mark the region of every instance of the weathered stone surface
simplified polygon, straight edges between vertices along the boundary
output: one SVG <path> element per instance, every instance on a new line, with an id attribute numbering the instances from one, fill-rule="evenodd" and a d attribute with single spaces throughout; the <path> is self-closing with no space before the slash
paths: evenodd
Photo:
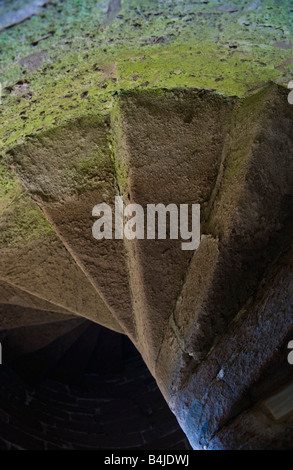
<path id="1" fill-rule="evenodd" d="M 200 365 L 196 371 L 189 377 L 177 396 L 176 413 L 183 428 L 191 438 L 193 447 L 208 446 L 209 442 L 226 423 L 243 409 L 247 408 L 246 395 L 250 387 L 274 365 L 276 358 L 281 358 L 280 346 L 283 346 L 293 329 L 292 304 L 292 250 L 290 256 L 286 255 L 272 271 L 268 273 L 266 281 L 260 289 L 256 297 L 241 311 L 222 337 L 216 343 L 205 360 Z M 245 428 L 245 433 L 249 435 L 249 429 Z M 270 392 L 269 385 L 266 393 Z"/>
<path id="2" fill-rule="evenodd" d="M 185 351 L 196 358 L 209 349 L 215 336 L 221 333 L 231 318 L 237 314 L 243 304 L 248 301 L 261 279 L 265 269 L 272 261 L 279 251 L 290 246 L 292 235 L 290 214 L 292 209 L 289 195 L 292 194 L 292 150 L 293 140 L 292 127 L 293 109 L 288 106 L 286 95 L 280 90 L 272 87 L 249 98 L 236 107 L 222 157 L 221 168 L 215 191 L 211 199 L 208 215 L 202 226 L 202 234 L 210 234 L 219 242 L 209 270 L 205 269 L 206 281 L 202 279 L 200 262 L 201 251 L 205 245 L 194 253 L 194 268 L 191 266 L 187 275 L 182 297 L 174 315 L 175 322 L 182 331 Z M 207 267 L 209 254 L 204 254 L 203 265 Z M 195 279 L 195 287 L 190 286 Z"/>
<path id="3" fill-rule="evenodd" d="M 176 327 L 170 322 L 166 328 L 164 338 L 160 348 L 154 370 L 154 376 L 155 376 L 159 387 L 164 397 L 173 411 L 174 409 L 174 403 L 181 386 L 184 381 L 188 371 L 194 367 L 192 359 L 183 351 Z"/>
<path id="4" fill-rule="evenodd" d="M 64 309 L 33 295 L 10 284 L 4 281 L 0 281 L 0 303 L 2 304 L 13 305 L 21 307 L 36 309 L 41 311 L 58 312 L 70 316 L 74 316 Z M 3 317 L 1 317 L 1 324 L 2 326 Z M 9 307 L 6 308 L 9 310 Z"/>
<path id="5" fill-rule="evenodd" d="M 72 313 L 65 314 L 64 312 L 60 313 L 52 312 L 45 310 L 40 310 L 32 308 L 15 305 L 2 304 L 0 303 L 1 330 L 5 332 L 3 336 L 7 336 L 7 331 L 18 327 L 29 325 L 34 325 L 47 324 L 53 322 L 63 321 L 67 319 L 70 320 L 73 318 Z"/>
<path id="6" fill-rule="evenodd" d="M 73 123 L 68 127 L 62 127 L 56 132 L 51 131 L 24 146 L 17 147 L 11 153 L 14 167 L 24 184 L 42 208 L 49 221 L 74 259 L 111 310 L 115 319 L 119 314 L 120 324 L 135 341 L 135 329 L 133 322 L 129 287 L 123 243 L 116 240 L 97 241 L 93 238 L 92 227 L 95 220 L 92 216 L 93 207 L 102 202 L 113 204 L 116 193 L 114 165 L 110 149 L 109 136 L 105 122 L 99 118 L 85 118 Z"/>
<path id="7" fill-rule="evenodd" d="M 1 129 L 0 137 L 3 141 L 3 149 L 25 140 L 27 136 L 55 127 L 71 119 L 86 115 L 107 114 L 117 92 L 121 90 L 153 88 L 194 88 L 211 89 L 230 96 L 243 96 L 270 81 L 287 84 L 292 77 L 292 35 L 290 2 L 284 0 L 276 4 L 271 0 L 255 4 L 247 0 L 237 1 L 237 11 L 228 11 L 224 0 L 206 3 L 182 1 L 174 2 L 133 0 L 121 3 L 119 14 L 104 1 L 90 0 L 85 3 L 78 0 L 66 0 L 61 4 L 52 2 L 40 9 L 39 14 L 16 26 L 1 32 L 3 101 L 2 117 L 5 124 Z M 13 88 L 19 82 L 30 87 L 30 94 L 20 99 Z M 32 54 L 45 54 L 45 61 L 41 60 L 39 68 L 31 70 L 29 65 Z M 10 8 L 4 3 L 2 13 L 7 14 Z"/>
<path id="8" fill-rule="evenodd" d="M 221 262 L 219 250 L 219 241 L 211 236 L 202 235 L 200 246 L 194 254 L 186 272 L 185 281 L 177 301 L 172 317 L 177 330 L 184 351 L 192 357 L 197 364 L 205 357 L 205 347 L 208 336 L 213 334 L 212 327 L 209 317 L 202 318 L 206 305 L 212 293 L 213 287 L 213 283 L 217 270 L 221 271 Z"/>
<path id="9" fill-rule="evenodd" d="M 145 212 L 145 225 L 147 225 L 147 204 L 175 204 L 179 211 L 180 204 L 201 204 L 201 217 L 205 218 L 207 205 L 215 185 L 225 138 L 228 127 L 233 101 L 207 93 L 174 91 L 174 92 L 128 94 L 121 97 L 121 112 L 122 130 L 125 142 L 123 163 L 127 174 L 124 190 L 125 202 L 140 204 Z M 194 251 L 183 251 L 181 246 L 180 225 L 178 225 L 178 240 L 170 240 L 170 224 L 168 216 L 166 240 L 137 240 L 135 248 L 131 242 L 127 244 L 131 264 L 130 278 L 134 291 L 135 304 L 134 311 L 140 342 L 144 345 L 143 349 L 149 352 L 150 356 L 147 362 L 150 368 L 155 362 L 168 320 L 173 310 L 184 280 L 187 268 Z M 152 325 L 155 317 L 157 323 L 156 328 Z"/>
<path id="10" fill-rule="evenodd" d="M 94 321 L 98 321 L 105 325 L 121 331 L 121 329 L 109 313 L 108 309 L 95 290 L 58 238 L 35 203 L 26 195 L 20 191 L 16 199 L 13 199 L 2 213 L 0 218 L 1 238 L 0 278 L 20 289 L 64 309 L 68 312 L 90 318 Z"/>
<path id="11" fill-rule="evenodd" d="M 22 9 L 20 3 L 16 1 L 10 2 L 10 7 L 7 11 L 3 13 L 1 11 L 0 21 L 0 30 L 8 28 L 24 21 L 30 18 L 40 12 L 40 8 L 50 2 L 47 0 L 33 0 L 26 5 Z M 4 4 L 5 9 L 5 1 Z M 3 5 L 1 10 L 3 9 Z"/>
<path id="12" fill-rule="evenodd" d="M 235 449 L 244 450 L 292 450 L 292 426 L 293 428 L 292 416 L 286 420 L 281 422 L 274 421 L 267 416 L 257 407 L 253 409 L 245 412 L 233 421 L 229 427 L 223 429 L 211 440 L 211 444 L 209 448 L 214 449 L 223 448 L 229 450 Z"/>
<path id="13" fill-rule="evenodd" d="M 263 399 L 288 381 L 288 372 L 283 363 L 285 342 L 292 337 L 292 266 L 284 255 L 292 243 L 292 107 L 288 102 L 288 83 L 293 74 L 291 8 L 289 1 L 239 1 L 235 6 L 223 2 L 199 2 L 92 1 L 66 0 L 62 2 L 31 2 L 25 8 L 16 0 L 10 5 L 0 4 L 2 101 L 1 107 L 0 214 L 0 279 L 26 294 L 11 307 L 11 319 L 8 314 L 9 288 L 2 296 L 2 327 L 11 328 L 13 317 L 21 326 L 20 310 L 35 322 L 54 314 L 46 311 L 53 304 L 57 315 L 79 315 L 128 334 L 139 350 L 194 448 L 292 448 L 292 418 L 278 424 L 262 408 Z M 196 203 L 202 205 L 201 244 L 194 254 L 180 251 L 179 241 L 95 241 L 92 236 L 92 208 L 101 201 L 112 205 L 117 194 L 124 194 L 126 203 Z M 52 345 L 52 360 L 60 358 L 70 343 L 63 340 L 55 352 Z M 45 357 L 33 364 L 39 369 Z M 283 374 L 274 373 L 279 364 Z M 274 378 L 271 386 L 267 377 Z"/>

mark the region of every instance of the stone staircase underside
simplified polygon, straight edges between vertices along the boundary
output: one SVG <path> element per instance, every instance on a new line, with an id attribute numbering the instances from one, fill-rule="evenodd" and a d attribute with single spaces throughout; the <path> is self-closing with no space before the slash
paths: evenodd
<path id="1" fill-rule="evenodd" d="M 171 412 L 141 357 L 126 336 L 102 327 L 88 320 L 79 319 L 65 322 L 59 330 L 59 337 L 54 338 L 54 333 L 58 334 L 57 322 L 45 325 L 20 328 L 10 331 L 3 343 L 6 359 L 0 370 L 0 450 L 104 450 L 108 449 L 139 450 L 189 450 L 190 446 L 175 417 Z M 46 333 L 50 343 L 44 343 L 40 350 L 40 344 Z M 7 365 L 7 351 L 10 351 L 10 366 Z"/>
<path id="2" fill-rule="evenodd" d="M 293 337 L 292 292 L 292 190 L 293 108 L 288 106 L 286 89 L 272 84 L 244 98 L 228 98 L 210 91 L 196 90 L 157 90 L 120 93 L 107 117 L 85 116 L 31 137 L 23 144 L 10 149 L 0 168 L 9 184 L 1 201 L 0 226 L 0 300 L 1 330 L 16 329 L 11 344 L 21 335 L 21 329 L 33 325 L 40 329 L 43 323 L 52 323 L 52 338 L 43 338 L 44 346 L 65 333 L 64 319 L 78 326 L 80 316 L 127 335 L 139 351 L 194 448 L 256 448 L 260 435 L 263 448 L 272 446 L 276 435 L 282 442 L 282 433 L 289 432 L 292 440 L 292 413 L 282 425 L 261 406 L 262 401 L 288 382 L 291 370 L 286 368 L 280 379 L 262 385 L 266 378 L 284 366 L 286 342 Z M 181 251 L 181 240 L 95 240 L 92 235 L 92 207 L 103 202 L 113 206 L 116 195 L 123 195 L 125 204 L 136 203 L 145 208 L 147 204 L 201 204 L 201 242 L 197 251 Z M 249 396 L 253 385 L 263 393 Z"/>

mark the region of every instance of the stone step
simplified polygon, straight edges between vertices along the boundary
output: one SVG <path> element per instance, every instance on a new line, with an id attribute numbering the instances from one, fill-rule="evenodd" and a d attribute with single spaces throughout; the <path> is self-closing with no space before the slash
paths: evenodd
<path id="1" fill-rule="evenodd" d="M 17 187 L 18 195 L 12 199 L 6 209 L 2 211 L 0 218 L 0 279 L 24 291 L 71 313 L 85 317 L 117 331 L 122 330 L 99 295 L 71 255 L 61 242 L 37 205 L 22 188 Z M 19 231 L 19 224 L 23 225 Z"/>
<path id="2" fill-rule="evenodd" d="M 158 383 L 168 402 L 185 381 L 184 369 L 188 375 L 190 369 L 195 369 L 203 363 L 211 348 L 221 340 L 231 322 L 255 295 L 270 265 L 274 265 L 279 256 L 288 250 L 292 241 L 292 199 L 288 196 L 292 191 L 291 175 L 292 155 L 291 149 L 293 144 L 292 125 L 292 107 L 288 106 L 286 92 L 280 87 L 267 87 L 244 99 L 235 106 L 222 155 L 222 162 L 217 181 L 208 207 L 206 216 L 202 221 L 202 239 L 199 247 L 195 252 L 186 273 L 185 280 L 174 310 L 170 316 L 156 365 L 155 377 L 161 377 Z M 275 117 L 276 109 L 280 115 L 277 125 Z"/>
<path id="3" fill-rule="evenodd" d="M 19 306 L 20 305 L 0 304 L 0 331 L 6 331 L 11 330 L 11 331 L 15 328 L 28 326 L 28 327 L 36 325 L 45 325 L 51 323 L 62 321 L 66 321 L 78 318 L 74 313 L 68 312 L 67 314 L 53 311 L 52 312 L 48 311 Z"/>
<path id="4" fill-rule="evenodd" d="M 292 197 L 288 196 L 292 191 L 292 154 L 291 149 L 293 144 L 292 127 L 292 107 L 288 106 L 286 92 L 276 87 L 272 87 L 260 91 L 244 100 L 235 107 L 227 140 L 222 155 L 222 165 L 207 215 L 202 224 L 202 232 L 205 236 L 199 248 L 195 253 L 186 275 L 185 281 L 173 317 L 182 346 L 186 353 L 200 362 L 214 342 L 226 330 L 227 326 L 256 291 L 267 269 L 279 255 L 290 247 L 293 232 L 292 221 Z M 280 116 L 277 123 L 275 117 L 276 108 Z"/>
<path id="5" fill-rule="evenodd" d="M 207 92 L 187 91 L 173 90 L 160 93 L 148 91 L 138 93 L 130 92 L 121 95 L 120 101 L 123 138 L 123 151 L 118 157 L 121 168 L 125 168 L 128 176 L 124 186 L 125 203 L 140 204 L 146 212 L 148 204 L 175 204 L 176 213 L 175 218 L 178 225 L 178 240 L 170 239 L 170 225 L 168 215 L 166 240 L 157 240 L 158 232 L 156 228 L 155 240 L 142 239 L 126 242 L 130 264 L 129 275 L 134 298 L 133 309 L 140 343 L 142 347 L 144 359 L 153 373 L 154 367 L 168 321 L 182 288 L 188 266 L 194 254 L 194 250 L 182 250 L 179 217 L 180 204 L 188 204 L 191 215 L 191 204 L 200 204 L 203 220 L 206 216 L 206 209 L 215 186 L 221 161 L 221 156 L 235 100 L 227 100 L 220 97 L 216 98 Z M 145 215 L 144 220 L 146 225 L 147 220 Z"/>
<path id="6" fill-rule="evenodd" d="M 78 119 L 58 128 L 53 133 L 49 131 L 25 144 L 13 149 L 11 153 L 14 169 L 25 187 L 42 208 L 50 225 L 59 237 L 63 244 L 91 283 L 96 289 L 110 310 L 109 317 L 113 317 L 135 342 L 136 332 L 133 320 L 131 295 L 128 280 L 128 269 L 123 240 L 94 240 L 92 233 L 92 227 L 95 220 L 92 216 L 94 206 L 103 202 L 113 204 L 117 191 L 115 181 L 115 166 L 109 143 L 109 133 L 104 119 L 92 116 Z"/>
<path id="7" fill-rule="evenodd" d="M 65 315 L 69 315 L 68 310 L 59 307 L 53 303 L 46 301 L 19 288 L 0 279 L 0 304 L 5 304 L 38 310 L 52 312 L 60 313 Z M 16 319 L 13 321 L 14 327 L 24 325 L 18 325 Z M 3 321 L 1 317 L 1 326 Z"/>

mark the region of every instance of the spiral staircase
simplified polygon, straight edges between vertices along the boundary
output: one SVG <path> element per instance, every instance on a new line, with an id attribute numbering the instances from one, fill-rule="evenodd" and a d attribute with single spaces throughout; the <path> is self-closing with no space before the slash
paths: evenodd
<path id="1" fill-rule="evenodd" d="M 0 280 L 2 364 L 1 369 L 1 445 L 5 448 L 114 448 L 221 449 L 285 449 L 293 447 L 292 367 L 287 360 L 287 344 L 293 337 L 292 292 L 292 188 L 293 110 L 288 104 L 286 90 L 272 83 L 244 99 L 224 97 L 211 91 L 195 90 L 162 90 L 121 93 L 107 117 L 86 116 L 28 138 L 23 144 L 13 147 L 1 167 L 2 192 L 0 226 Z M 92 209 L 97 204 L 105 202 L 114 208 L 114 197 L 123 195 L 125 204 L 201 204 L 201 243 L 196 251 L 181 251 L 181 240 L 95 240 L 92 235 Z M 111 431 L 118 421 L 120 435 Z"/>
<path id="2" fill-rule="evenodd" d="M 152 376 L 148 371 L 139 354 L 127 337 L 87 320 L 80 319 L 64 320 L 60 316 L 59 321 L 15 328 L 11 330 L 6 330 L 6 338 L 2 337 L 2 343 L 5 353 L 0 373 L 1 419 L 0 450 L 107 450 L 190 449 L 189 443 L 163 398 Z"/>

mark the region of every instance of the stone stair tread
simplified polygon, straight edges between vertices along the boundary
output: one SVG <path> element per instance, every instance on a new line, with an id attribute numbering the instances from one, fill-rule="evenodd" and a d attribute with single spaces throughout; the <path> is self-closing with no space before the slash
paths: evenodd
<path id="1" fill-rule="evenodd" d="M 71 319 L 76 318 L 76 315 L 70 312 L 64 313 L 52 311 L 39 310 L 34 308 L 24 307 L 18 305 L 2 304 L 0 302 L 0 330 L 8 330 L 13 329 L 17 327 L 39 325 L 46 324 L 52 322 L 62 321 Z"/>
<path id="2" fill-rule="evenodd" d="M 60 307 L 51 302 L 49 302 L 27 292 L 14 285 L 4 281 L 5 280 L 0 280 L 0 304 L 6 304 L 23 307 L 46 311 L 51 312 L 61 313 L 67 315 L 71 315 L 67 310 Z M 14 327 L 18 324 L 14 321 Z"/>

